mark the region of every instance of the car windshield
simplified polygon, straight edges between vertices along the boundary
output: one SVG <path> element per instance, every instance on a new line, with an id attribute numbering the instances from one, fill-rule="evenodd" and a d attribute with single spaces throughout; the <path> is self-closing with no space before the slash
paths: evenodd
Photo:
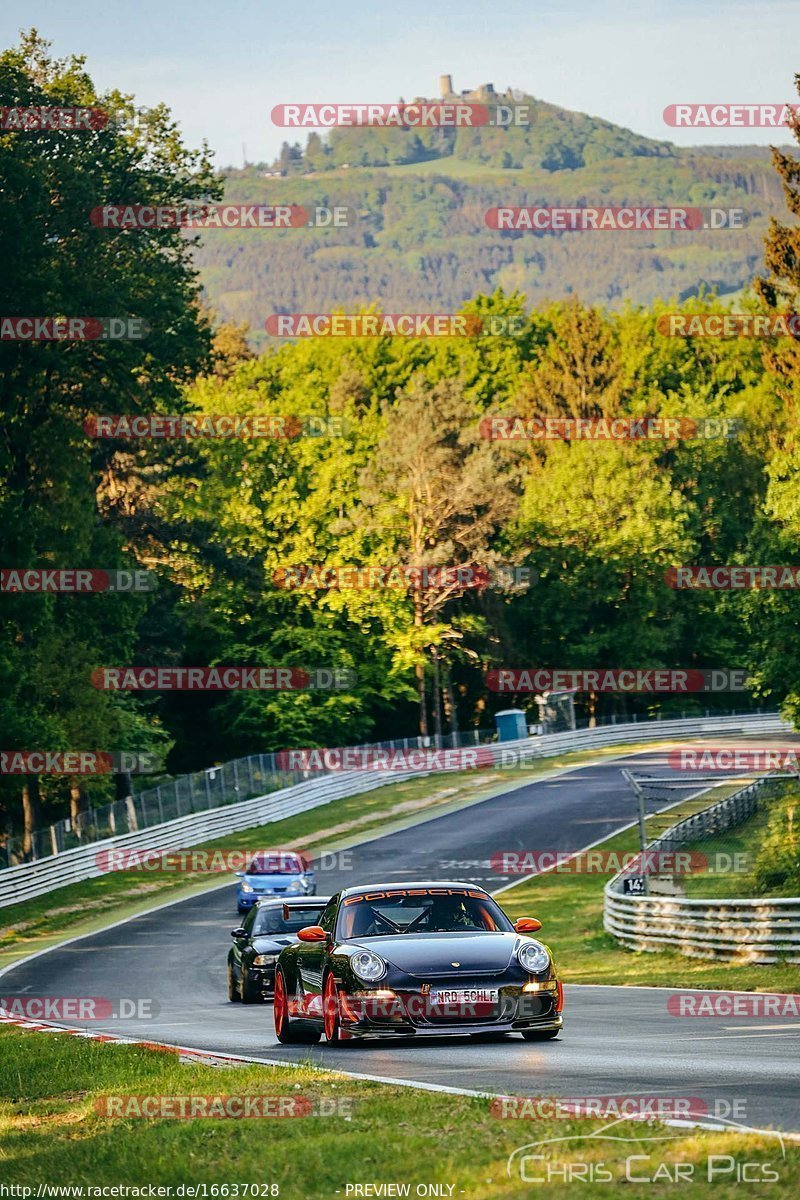
<path id="1" fill-rule="evenodd" d="M 489 897 L 477 892 L 439 889 L 403 889 L 369 893 L 365 896 L 349 897 L 344 900 L 339 920 L 339 936 L 345 939 L 421 933 L 480 931 L 509 932 L 514 928 L 501 909 Z"/>
<path id="2" fill-rule="evenodd" d="M 254 936 L 269 934 L 295 934 L 301 929 L 318 922 L 324 906 L 317 908 L 310 907 L 295 911 L 291 910 L 287 918 L 283 917 L 282 905 L 260 909 L 257 913 L 252 932 Z"/>
<path id="3" fill-rule="evenodd" d="M 296 854 L 276 853 L 256 856 L 250 863 L 246 871 L 246 875 L 268 875 L 297 874 L 302 872 L 303 867 Z"/>

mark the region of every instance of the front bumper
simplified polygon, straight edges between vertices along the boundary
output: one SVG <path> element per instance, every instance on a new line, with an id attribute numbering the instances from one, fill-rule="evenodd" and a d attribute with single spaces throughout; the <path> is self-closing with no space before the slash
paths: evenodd
<path id="1" fill-rule="evenodd" d="M 312 897 L 316 894 L 316 887 L 307 892 L 269 891 L 261 891 L 249 893 L 237 892 L 237 904 L 240 911 L 246 911 L 262 900 L 278 900 L 288 903 Z"/>
<path id="2" fill-rule="evenodd" d="M 254 986 L 259 988 L 265 994 L 272 995 L 274 991 L 276 968 L 274 964 L 270 966 L 258 967 L 253 966 L 248 968 L 248 974 Z"/>
<path id="3" fill-rule="evenodd" d="M 386 996 L 386 989 L 340 996 L 340 1021 L 342 1030 L 356 1037 L 385 1036 L 450 1036 L 488 1032 L 517 1032 L 557 1030 L 563 1027 L 563 1018 L 557 1008 L 561 994 L 556 981 L 546 981 L 535 991 L 526 991 L 521 984 L 500 985 L 498 1002 L 462 1003 L 444 1006 L 432 1004 L 428 995 L 420 989 L 411 990 L 399 988 Z"/>

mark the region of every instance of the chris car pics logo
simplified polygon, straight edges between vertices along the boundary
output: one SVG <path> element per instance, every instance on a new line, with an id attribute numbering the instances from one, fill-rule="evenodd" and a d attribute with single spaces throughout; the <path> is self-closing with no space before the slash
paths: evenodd
<path id="1" fill-rule="evenodd" d="M 764 1136 L 774 1138 L 777 1143 L 766 1161 L 737 1148 L 736 1154 L 716 1150 L 721 1132 L 736 1133 L 747 1129 L 734 1120 L 718 1117 L 714 1123 L 712 1144 L 709 1132 L 691 1131 L 700 1142 L 700 1151 L 681 1158 L 673 1147 L 686 1139 L 686 1130 L 658 1134 L 651 1125 L 641 1126 L 638 1119 L 623 1116 L 589 1134 L 573 1134 L 530 1142 L 514 1150 L 507 1160 L 506 1175 L 528 1185 L 541 1184 L 616 1184 L 629 1183 L 666 1185 L 699 1183 L 770 1184 L 780 1181 L 782 1162 L 786 1158 L 783 1137 L 779 1132 L 764 1131 Z M 708 1147 L 703 1153 L 702 1137 L 709 1137 Z"/>

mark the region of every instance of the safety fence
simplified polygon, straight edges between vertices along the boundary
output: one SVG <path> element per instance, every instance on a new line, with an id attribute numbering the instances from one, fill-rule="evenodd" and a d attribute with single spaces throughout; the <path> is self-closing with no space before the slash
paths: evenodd
<path id="1" fill-rule="evenodd" d="M 604 928 L 630 950 L 654 952 L 673 948 L 688 956 L 765 964 L 784 960 L 800 964 L 800 898 L 736 898 L 724 899 L 625 894 L 625 881 L 636 875 L 635 864 L 608 881 L 604 896 Z M 681 846 L 706 840 L 735 827 L 752 817 L 759 807 L 784 791 L 786 780 L 763 777 L 674 825 L 646 847 L 651 861 L 667 861 Z"/>
<path id="2" fill-rule="evenodd" d="M 236 759 L 192 773 L 173 778 L 139 791 L 134 790 L 135 777 L 131 778 L 132 794 L 109 804 L 89 807 L 71 817 L 65 817 L 31 834 L 29 851 L 24 852 L 22 838 L 10 839 L 0 851 L 0 869 L 25 862 L 62 854 L 66 851 L 123 834 L 139 832 L 191 814 L 204 812 L 283 789 L 309 779 L 309 771 L 287 769 L 285 753 L 267 752 Z M 442 739 L 445 746 L 467 747 L 484 744 L 495 736 L 495 730 L 477 730 Z M 367 749 L 393 749 L 410 750 L 429 746 L 434 739 L 416 737 L 371 744 Z"/>
<path id="3" fill-rule="evenodd" d="M 348 796 L 364 793 L 391 782 L 436 773 L 428 768 L 384 771 L 368 770 L 345 772 L 297 772 L 303 779 L 271 791 L 182 815 L 142 828 L 134 828 L 0 871 L 0 908 L 105 873 L 108 852 L 118 849 L 161 850 L 186 849 L 231 833 L 263 826 Z M 475 765 L 490 769 L 573 751 L 646 741 L 696 737 L 705 734 L 770 734 L 791 729 L 777 714 L 747 714 L 734 716 L 628 723 L 495 743 L 484 747 Z M 236 769 L 229 772 L 239 788 L 252 786 L 249 768 L 241 764 L 252 763 L 252 785 L 256 788 L 265 781 L 257 763 L 262 756 L 252 756 L 250 760 L 237 760 Z M 403 742 L 383 743 L 383 747 L 403 748 Z M 418 739 L 407 739 L 409 750 L 414 748 Z"/>

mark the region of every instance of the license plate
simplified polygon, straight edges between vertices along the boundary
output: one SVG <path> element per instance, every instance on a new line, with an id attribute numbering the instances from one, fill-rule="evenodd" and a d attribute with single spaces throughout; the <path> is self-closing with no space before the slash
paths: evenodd
<path id="1" fill-rule="evenodd" d="M 490 1004 L 498 1002 L 499 997 L 499 989 L 483 988 L 457 989 L 445 989 L 437 988 L 430 991 L 430 1003 L 435 1006 L 446 1005 Z"/>

